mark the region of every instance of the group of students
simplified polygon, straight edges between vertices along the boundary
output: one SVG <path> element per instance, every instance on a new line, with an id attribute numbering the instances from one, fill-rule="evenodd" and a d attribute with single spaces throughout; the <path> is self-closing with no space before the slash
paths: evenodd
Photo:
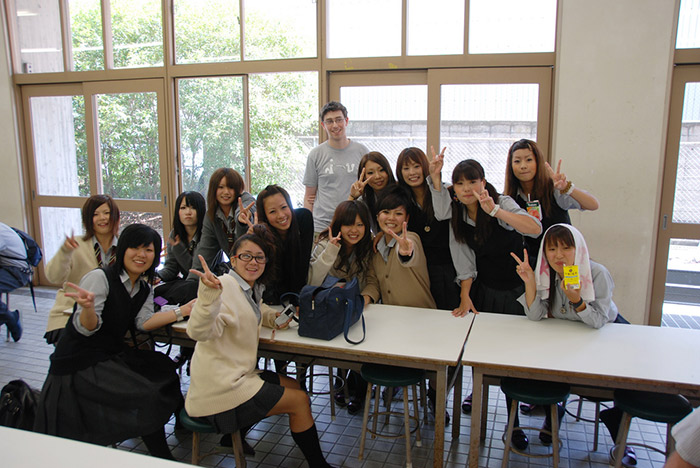
<path id="1" fill-rule="evenodd" d="M 314 233 L 314 218 L 307 208 L 294 208 L 287 190 L 277 185 L 268 186 L 255 198 L 245 190 L 243 178 L 232 168 L 218 168 L 211 176 L 206 200 L 197 192 L 183 192 L 177 199 L 164 267 L 157 271 L 162 245 L 159 234 L 139 223 L 125 227 L 119 237 L 119 208 L 108 195 L 91 196 L 82 208 L 84 236 L 69 235 L 46 267 L 47 279 L 63 285 L 51 310 L 45 339 L 56 346 L 41 398 L 36 427 L 39 431 L 105 445 L 140 435 L 153 455 L 171 458 L 162 427 L 183 405 L 175 363 L 160 353 L 126 347 L 123 338 L 128 329 L 151 330 L 189 317 L 187 332 L 197 342 L 191 362 L 191 383 L 184 405 L 189 415 L 208 419 L 222 434 L 246 429 L 268 415 L 288 413 L 292 435 L 312 467 L 326 466 L 306 394 L 297 382 L 281 374 L 257 370 L 257 342 L 261 325 L 273 327 L 278 313 L 268 306 L 278 304 L 285 293 L 298 292 L 305 284 L 320 285 L 328 275 L 347 280 L 358 278 L 365 302 L 452 310 L 455 318 L 480 311 L 526 315 L 534 321 L 549 317 L 580 321 L 597 328 L 614 321 L 623 321 L 612 299 L 613 281 L 606 268 L 590 259 L 583 235 L 570 224 L 568 209 L 596 210 L 599 202 L 592 195 L 575 187 L 558 168 L 555 172 L 546 162 L 534 141 L 520 139 L 509 149 L 504 195 L 487 182 L 480 162 L 468 158 L 455 166 L 449 185 L 441 181 L 445 149 L 429 158 L 420 148 L 405 148 L 399 155 L 394 173 L 384 154 L 368 151 L 359 162 L 356 179 L 344 200 L 336 206 L 328 229 Z M 349 412 L 361 410 L 365 384 L 358 375 L 351 375 L 354 384 Z M 579 266 L 581 288 L 564 288 L 563 266 Z M 514 432 L 513 442 L 519 449 L 528 446 L 524 432 Z M 224 253 L 230 260 L 231 272 L 217 275 Z M 158 311 L 154 297 L 179 305 Z M 470 395 L 461 407 L 470 412 Z M 64 311 L 73 308 L 70 318 Z"/>

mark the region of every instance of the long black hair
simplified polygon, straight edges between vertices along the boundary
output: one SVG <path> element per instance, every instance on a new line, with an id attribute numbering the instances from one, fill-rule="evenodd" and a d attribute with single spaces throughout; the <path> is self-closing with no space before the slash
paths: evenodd
<path id="1" fill-rule="evenodd" d="M 149 283 L 152 284 L 155 274 L 156 268 L 159 264 L 162 247 L 162 239 L 159 233 L 150 227 L 143 224 L 130 224 L 122 231 L 117 244 L 115 268 L 120 272 L 124 269 L 124 256 L 128 248 L 136 248 L 153 244 L 154 252 L 154 258 L 152 263 L 144 273 Z"/>
<path id="2" fill-rule="evenodd" d="M 204 218 L 206 213 L 206 203 L 203 195 L 195 191 L 184 191 L 177 197 L 174 210 L 174 214 L 173 229 L 176 236 L 186 244 L 188 239 L 188 235 L 185 227 L 180 220 L 179 211 L 184 198 L 186 206 L 195 209 L 197 216 L 197 226 L 195 236 L 196 237 L 201 234 Z"/>
<path id="3" fill-rule="evenodd" d="M 362 157 L 358 166 L 358 180 L 360 179 L 363 169 L 365 169 L 367 162 L 371 161 L 379 165 L 387 175 L 387 183 L 383 191 L 385 192 L 397 183 L 389 163 L 385 156 L 379 152 L 375 151 L 371 151 Z M 364 192 L 361 199 L 366 203 L 372 216 L 376 218 L 377 212 L 377 199 L 379 195 L 374 190 L 369 183 L 364 187 Z"/>
<path id="4" fill-rule="evenodd" d="M 456 240 L 461 243 L 470 243 L 472 240 L 469 235 L 466 222 L 463 218 L 466 214 L 467 209 L 457 198 L 454 193 L 454 189 L 451 186 L 449 190 L 452 198 L 452 216 L 451 223 Z M 468 181 L 475 180 L 485 180 L 485 175 L 484 170 L 480 163 L 473 159 L 467 159 L 462 161 L 455 166 L 452 176 L 452 181 L 453 185 L 463 179 Z M 485 243 L 498 221 L 483 210 L 477 199 L 477 214 L 475 222 L 476 227 L 473 241 L 478 245 L 481 246 Z M 494 203 L 498 203 L 499 198 L 499 194 L 496 190 L 490 183 L 486 182 L 485 187 L 489 194 L 493 198 Z"/>
<path id="5" fill-rule="evenodd" d="M 571 231 L 565 225 L 554 225 L 548 229 L 542 241 L 542 245 L 543 253 L 546 259 L 546 249 L 551 246 L 556 246 L 560 243 L 568 247 L 572 247 L 576 248 L 576 244 L 575 239 Z M 557 278 L 557 274 L 547 260 L 550 274 L 550 285 L 547 309 L 550 313 L 553 309 L 555 293 L 553 292 L 557 290 L 559 280 Z"/>

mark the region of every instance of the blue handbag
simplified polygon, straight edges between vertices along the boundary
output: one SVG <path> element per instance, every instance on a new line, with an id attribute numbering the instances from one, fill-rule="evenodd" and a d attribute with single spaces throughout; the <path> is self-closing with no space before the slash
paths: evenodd
<path id="1" fill-rule="evenodd" d="M 343 332 L 346 341 L 352 344 L 358 344 L 365 340 L 366 330 L 363 314 L 364 300 L 360 293 L 360 287 L 356 277 L 347 283 L 328 275 L 321 286 L 304 286 L 299 295 L 299 325 L 298 332 L 300 336 L 329 340 L 331 340 Z M 358 341 L 352 341 L 348 336 L 349 329 L 360 319 L 362 320 L 363 338 Z"/>

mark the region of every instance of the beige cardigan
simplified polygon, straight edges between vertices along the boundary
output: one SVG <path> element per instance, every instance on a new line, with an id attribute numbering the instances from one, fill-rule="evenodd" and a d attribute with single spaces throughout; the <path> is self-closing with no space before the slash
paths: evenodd
<path id="1" fill-rule="evenodd" d="M 208 416 L 221 413 L 235 408 L 249 400 L 261 389 L 263 382 L 256 367 L 259 333 L 262 324 L 273 329 L 276 312 L 267 305 L 260 303 L 262 320 L 259 325 L 254 310 L 236 279 L 227 274 L 219 277 L 223 289 L 212 289 L 207 287 L 200 281 L 197 299 L 187 325 L 187 334 L 197 342 L 191 364 L 191 380 L 185 403 L 185 407 L 189 415 L 195 417 Z"/>

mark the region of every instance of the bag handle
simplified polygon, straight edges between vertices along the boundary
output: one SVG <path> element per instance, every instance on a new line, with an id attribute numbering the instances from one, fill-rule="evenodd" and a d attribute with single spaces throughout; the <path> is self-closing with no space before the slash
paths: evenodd
<path id="1" fill-rule="evenodd" d="M 366 327 L 365 322 L 364 315 L 363 311 L 360 312 L 361 316 L 362 323 L 363 337 L 359 341 L 355 341 L 351 340 L 348 336 L 350 327 L 349 322 L 352 315 L 353 307 L 354 300 L 346 300 L 346 307 L 344 325 L 343 324 L 344 332 L 344 338 L 348 343 L 356 345 L 361 343 L 365 340 L 366 334 Z"/>

